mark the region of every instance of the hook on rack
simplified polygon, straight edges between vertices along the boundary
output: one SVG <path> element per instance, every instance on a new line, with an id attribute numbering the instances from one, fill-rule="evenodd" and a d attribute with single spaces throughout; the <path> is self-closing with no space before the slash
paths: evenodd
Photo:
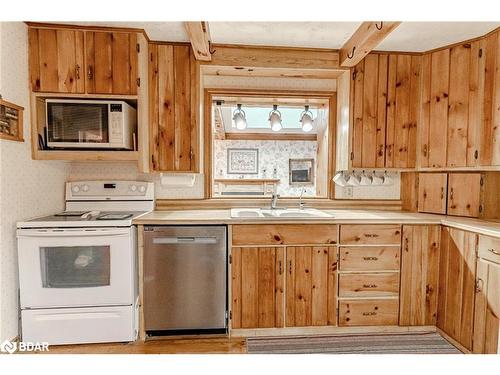
<path id="1" fill-rule="evenodd" d="M 209 52 L 212 56 L 216 51 L 214 48 L 213 50 L 213 46 L 211 41 L 207 42 L 209 43 Z"/>
<path id="2" fill-rule="evenodd" d="M 375 23 L 375 27 L 379 30 L 381 30 L 383 27 L 383 21 L 380 22 L 380 27 L 379 27 L 377 22 Z"/>
<path id="3" fill-rule="evenodd" d="M 348 52 L 347 56 L 350 60 L 351 59 L 355 56 L 354 55 L 356 47 L 354 46 L 350 54 Z"/>

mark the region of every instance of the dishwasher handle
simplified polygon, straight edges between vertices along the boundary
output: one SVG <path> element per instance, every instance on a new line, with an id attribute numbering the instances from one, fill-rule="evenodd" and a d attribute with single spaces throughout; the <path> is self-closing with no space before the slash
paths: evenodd
<path id="1" fill-rule="evenodd" d="M 211 236 L 204 237 L 182 236 L 178 236 L 174 237 L 157 237 L 153 238 L 153 244 L 217 244 L 217 237 Z"/>

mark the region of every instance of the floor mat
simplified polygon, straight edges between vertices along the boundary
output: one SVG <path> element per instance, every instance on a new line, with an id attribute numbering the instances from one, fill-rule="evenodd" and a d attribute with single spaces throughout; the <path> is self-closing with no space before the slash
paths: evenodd
<path id="1" fill-rule="evenodd" d="M 339 336 L 262 337 L 253 337 L 247 339 L 247 347 L 248 353 L 288 354 L 312 354 L 316 353 L 335 354 L 461 354 L 461 352 L 437 333 L 413 333 L 411 334 L 357 335 Z"/>

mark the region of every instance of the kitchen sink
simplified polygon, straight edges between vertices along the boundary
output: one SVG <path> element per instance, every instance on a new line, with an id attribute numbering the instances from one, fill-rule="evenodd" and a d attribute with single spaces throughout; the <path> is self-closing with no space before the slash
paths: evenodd
<path id="1" fill-rule="evenodd" d="M 324 211 L 311 208 L 303 209 L 277 209 L 247 208 L 232 208 L 231 211 L 231 217 L 234 218 L 331 218 L 334 216 Z"/>

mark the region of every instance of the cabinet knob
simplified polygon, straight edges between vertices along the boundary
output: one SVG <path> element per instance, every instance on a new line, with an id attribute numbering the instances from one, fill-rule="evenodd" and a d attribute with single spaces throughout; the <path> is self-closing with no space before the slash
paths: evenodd
<path id="1" fill-rule="evenodd" d="M 90 80 L 94 79 L 93 78 L 93 70 L 92 66 L 89 66 L 87 72 L 87 78 Z"/>
<path id="2" fill-rule="evenodd" d="M 79 80 L 80 78 L 80 65 L 78 64 L 77 63 L 75 69 L 76 79 Z"/>

